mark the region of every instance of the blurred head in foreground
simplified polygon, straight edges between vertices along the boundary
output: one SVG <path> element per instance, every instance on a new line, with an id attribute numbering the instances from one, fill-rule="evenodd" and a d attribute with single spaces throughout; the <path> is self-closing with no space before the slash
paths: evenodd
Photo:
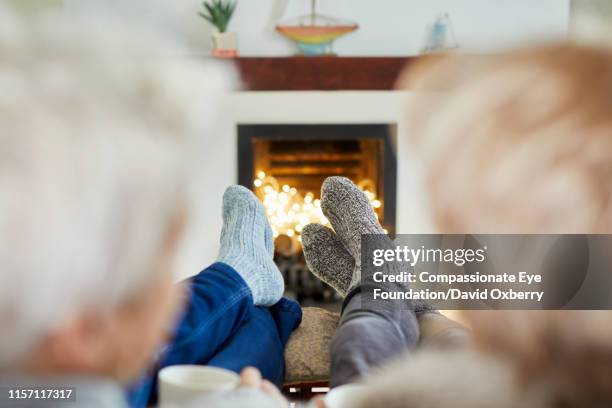
<path id="1" fill-rule="evenodd" d="M 432 212 L 438 228 L 442 233 L 612 233 L 612 56 L 609 52 L 566 45 L 543 48 L 501 56 L 479 58 L 452 56 L 433 59 L 411 69 L 402 77 L 401 86 L 414 91 L 427 91 L 427 97 L 419 98 L 410 110 L 411 138 L 415 149 L 424 166 Z M 558 406 L 607 406 L 612 400 L 612 313 L 605 311 L 595 312 L 565 311 L 543 312 L 470 312 L 468 316 L 480 346 L 512 359 L 524 382 L 543 381 L 550 385 Z"/>
<path id="2" fill-rule="evenodd" d="M 172 284 L 171 263 L 187 215 L 185 211 L 196 139 L 211 109 L 213 96 L 224 87 L 224 76 L 198 64 L 158 56 L 146 45 L 159 43 L 149 35 L 140 42 L 135 38 L 133 25 L 127 37 L 115 23 L 99 24 L 101 31 L 65 27 L 65 21 L 46 17 L 23 19 L 5 9 L 0 10 L 0 202 L 0 332 L 0 372 L 26 372 L 30 374 L 99 375 L 126 381 L 141 371 L 174 319 L 180 296 Z"/>
<path id="3" fill-rule="evenodd" d="M 569 46 L 558 46 L 495 57 L 451 57 L 418 66 L 403 77 L 402 86 L 418 91 L 441 91 L 443 96 L 420 99 L 410 111 L 411 136 L 415 148 L 427 171 L 430 203 L 436 223 L 442 233 L 612 233 L 612 58 L 608 52 Z"/>

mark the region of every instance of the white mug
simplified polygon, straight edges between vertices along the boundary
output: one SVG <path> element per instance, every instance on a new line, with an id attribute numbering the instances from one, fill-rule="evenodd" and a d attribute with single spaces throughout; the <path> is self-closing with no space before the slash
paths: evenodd
<path id="1" fill-rule="evenodd" d="M 159 408 L 165 408 L 178 407 L 185 405 L 198 398 L 211 393 L 229 391 L 238 387 L 240 380 L 239 375 L 231 371 L 221 368 L 196 365 L 175 365 L 166 367 L 159 371 L 158 377 L 159 401 Z"/>
<path id="2" fill-rule="evenodd" d="M 360 384 L 348 384 L 336 387 L 330 390 L 324 398 L 324 401 L 326 408 L 350 408 L 356 405 L 356 403 L 362 399 L 364 395 L 368 390 L 367 386 Z"/>

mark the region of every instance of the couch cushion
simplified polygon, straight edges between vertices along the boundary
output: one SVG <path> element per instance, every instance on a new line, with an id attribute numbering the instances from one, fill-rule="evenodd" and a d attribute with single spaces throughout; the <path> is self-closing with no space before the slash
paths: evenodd
<path id="1" fill-rule="evenodd" d="M 330 343 L 336 331 L 340 317 L 338 313 L 334 313 L 323 309 L 306 306 L 303 310 L 303 318 L 300 327 L 294 331 L 287 345 L 285 352 L 286 366 L 285 385 L 290 385 L 327 382 L 329 378 L 330 366 Z M 471 340 L 470 333 L 460 324 L 437 312 L 419 313 L 418 318 L 420 330 L 420 347 L 433 347 L 452 348 L 469 345 Z"/>
<path id="2" fill-rule="evenodd" d="M 335 333 L 339 319 L 339 314 L 327 311 L 323 309 L 311 307 L 304 307 L 302 322 L 299 328 L 294 331 L 287 345 L 285 353 L 286 367 L 285 383 L 288 385 L 295 384 L 312 383 L 328 381 L 329 377 L 330 358 L 329 353 L 331 340 Z"/>

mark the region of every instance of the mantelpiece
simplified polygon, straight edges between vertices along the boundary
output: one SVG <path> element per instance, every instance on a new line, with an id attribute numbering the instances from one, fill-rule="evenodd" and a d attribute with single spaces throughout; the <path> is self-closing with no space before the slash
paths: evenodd
<path id="1" fill-rule="evenodd" d="M 242 79 L 244 90 L 251 91 L 317 91 L 362 90 L 392 90 L 399 75 L 405 66 L 424 57 L 283 57 L 273 58 L 251 57 L 242 57 L 235 60 L 236 65 Z"/>

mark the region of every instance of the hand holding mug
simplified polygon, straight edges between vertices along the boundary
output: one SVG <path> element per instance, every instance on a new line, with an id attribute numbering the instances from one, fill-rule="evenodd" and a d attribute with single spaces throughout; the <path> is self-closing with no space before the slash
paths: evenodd
<path id="1" fill-rule="evenodd" d="M 283 406 L 288 406 L 288 401 L 283 396 L 276 386 L 267 380 L 263 379 L 260 372 L 256 368 L 250 367 L 246 367 L 241 371 L 240 380 L 240 387 L 255 389 L 260 390 Z"/>

